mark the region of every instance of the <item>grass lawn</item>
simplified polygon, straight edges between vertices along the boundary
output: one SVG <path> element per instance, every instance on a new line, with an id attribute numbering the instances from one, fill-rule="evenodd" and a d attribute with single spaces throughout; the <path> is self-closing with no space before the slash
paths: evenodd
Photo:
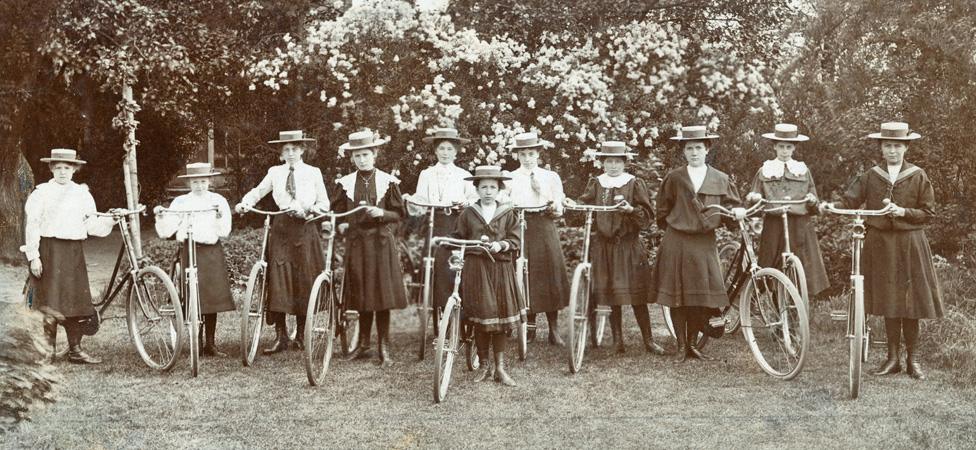
<path id="1" fill-rule="evenodd" d="M 813 340 L 806 368 L 794 382 L 779 382 L 760 371 L 739 334 L 709 343 L 706 350 L 721 361 L 672 364 L 668 358 L 648 355 L 639 349 L 639 333 L 628 310 L 624 310 L 628 353 L 619 357 L 606 348 L 589 350 L 581 374 L 570 375 L 566 364 L 566 351 L 541 342 L 531 344 L 529 361 L 509 364 L 519 387 L 509 388 L 493 383 L 475 383 L 459 361 L 446 404 L 432 403 L 433 356 L 419 363 L 414 354 L 419 343 L 410 309 L 394 315 L 394 347 L 397 365 L 385 371 L 374 360 L 349 362 L 334 360 L 326 387 L 309 388 L 298 351 L 267 357 L 259 355 L 255 367 L 243 368 L 239 361 L 239 331 L 236 312 L 220 315 L 218 344 L 230 357 L 203 360 L 199 378 L 190 378 L 186 360 L 166 374 L 150 371 L 132 350 L 122 318 L 107 320 L 97 336 L 86 341 L 88 350 L 104 359 L 101 365 L 88 367 L 57 363 L 63 377 L 56 403 L 32 413 L 33 420 L 0 437 L 1 448 L 103 448 L 486 447 L 701 447 L 712 448 L 777 447 L 862 448 L 976 447 L 976 391 L 948 381 L 951 374 L 928 364 L 929 381 L 917 383 L 906 375 L 878 378 L 865 375 L 860 400 L 847 399 L 847 352 L 841 324 L 827 320 L 829 310 L 822 304 L 814 311 Z M 98 274 L 112 267 L 103 261 L 112 251 L 101 251 L 91 269 Z M 666 339 L 658 307 L 651 309 L 659 340 Z M 873 348 L 868 370 L 880 364 L 882 350 Z M 109 315 L 122 315 L 121 304 Z"/>

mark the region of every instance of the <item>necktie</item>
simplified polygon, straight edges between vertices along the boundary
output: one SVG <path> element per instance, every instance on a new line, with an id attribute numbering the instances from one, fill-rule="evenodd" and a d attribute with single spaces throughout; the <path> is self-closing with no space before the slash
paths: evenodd
<path id="1" fill-rule="evenodd" d="M 294 167 L 289 167 L 289 172 L 288 176 L 286 180 L 286 191 L 292 199 L 296 199 L 296 190 L 294 172 Z"/>
<path id="2" fill-rule="evenodd" d="M 540 185 L 537 180 L 533 171 L 530 175 L 530 186 L 533 191 L 537 194 L 541 194 L 542 193 Z"/>

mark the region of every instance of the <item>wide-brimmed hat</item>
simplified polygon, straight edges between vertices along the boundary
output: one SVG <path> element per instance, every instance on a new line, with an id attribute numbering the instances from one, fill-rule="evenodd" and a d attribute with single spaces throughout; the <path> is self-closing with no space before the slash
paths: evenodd
<path id="1" fill-rule="evenodd" d="M 881 124 L 881 131 L 877 133 L 868 134 L 867 138 L 871 139 L 888 140 L 897 140 L 908 141 L 918 139 L 922 137 L 919 133 L 911 132 L 908 124 L 903 122 L 887 122 Z"/>
<path id="2" fill-rule="evenodd" d="M 177 176 L 177 178 L 187 179 L 190 178 L 198 178 L 218 176 L 221 173 L 213 171 L 211 164 L 203 162 L 194 163 L 186 164 L 185 169 L 185 174 Z"/>
<path id="3" fill-rule="evenodd" d="M 671 139 L 669 140 L 680 141 L 705 140 L 716 139 L 720 136 L 713 134 L 708 134 L 707 127 L 702 125 L 696 126 L 682 126 L 679 131 L 677 136 L 669 138 Z"/>
<path id="4" fill-rule="evenodd" d="M 385 144 L 390 141 L 390 137 L 382 138 L 376 135 L 372 130 L 366 129 L 366 130 L 355 132 L 348 135 L 348 142 L 340 145 L 339 150 L 342 151 L 351 151 L 376 147 Z"/>
<path id="5" fill-rule="evenodd" d="M 313 142 L 316 140 L 305 136 L 303 130 L 292 130 L 288 131 L 279 131 L 279 138 L 275 140 L 268 141 L 269 144 L 281 144 L 293 142 Z"/>
<path id="6" fill-rule="evenodd" d="M 621 141 L 605 141 L 599 144 L 599 150 L 589 150 L 584 153 L 588 156 L 592 156 L 597 158 L 602 157 L 623 157 L 629 159 L 638 155 L 636 153 L 627 151 L 630 150 L 625 143 Z"/>
<path id="7" fill-rule="evenodd" d="M 49 163 L 54 162 L 63 162 L 75 164 L 85 164 L 87 162 L 78 158 L 76 150 L 63 148 L 56 148 L 51 150 L 51 155 L 47 158 L 41 158 L 40 161 Z"/>
<path id="8" fill-rule="evenodd" d="M 457 142 L 463 144 L 469 143 L 471 140 L 467 138 L 460 137 L 457 129 L 451 128 L 435 128 L 428 131 L 429 136 L 422 138 L 422 142 L 429 143 L 441 140 L 445 140 Z"/>
<path id="9" fill-rule="evenodd" d="M 552 143 L 543 139 L 540 139 L 536 133 L 529 132 L 527 133 L 520 133 L 515 136 L 512 144 L 508 145 L 508 149 L 517 150 L 535 148 L 547 146 L 550 146 Z"/>
<path id="10" fill-rule="evenodd" d="M 494 179 L 502 181 L 512 180 L 511 178 L 504 175 L 500 166 L 479 166 L 475 168 L 473 176 L 463 178 L 468 181 L 475 181 L 485 179 Z"/>
<path id="11" fill-rule="evenodd" d="M 766 133 L 762 134 L 762 137 L 772 140 L 790 142 L 801 142 L 808 141 L 809 137 L 798 133 L 798 128 L 796 125 L 784 123 L 780 123 L 775 125 L 773 133 Z"/>

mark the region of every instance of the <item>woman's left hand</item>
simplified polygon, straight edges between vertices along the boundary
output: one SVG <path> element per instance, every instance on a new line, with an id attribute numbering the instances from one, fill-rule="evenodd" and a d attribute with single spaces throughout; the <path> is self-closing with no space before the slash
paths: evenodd
<path id="1" fill-rule="evenodd" d="M 891 214 L 896 217 L 904 217 L 906 214 L 906 209 L 902 207 L 898 206 L 892 202 L 889 206 L 893 209 L 892 210 Z"/>
<path id="2" fill-rule="evenodd" d="M 490 245 L 490 249 L 491 253 L 497 253 L 501 252 L 502 248 L 502 246 L 500 242 L 492 242 Z"/>
<path id="3" fill-rule="evenodd" d="M 806 201 L 811 204 L 816 205 L 816 204 L 818 200 L 816 196 L 812 193 L 807 193 L 805 197 Z"/>
<path id="4" fill-rule="evenodd" d="M 367 211 L 369 217 L 374 218 L 379 218 L 383 217 L 384 211 L 382 208 L 376 207 L 370 207 Z"/>

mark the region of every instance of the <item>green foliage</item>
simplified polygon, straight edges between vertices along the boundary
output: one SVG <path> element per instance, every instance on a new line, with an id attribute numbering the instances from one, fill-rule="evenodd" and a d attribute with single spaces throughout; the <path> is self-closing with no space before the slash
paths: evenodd
<path id="1" fill-rule="evenodd" d="M 229 277 L 233 286 L 241 286 L 245 285 L 253 264 L 258 261 L 263 230 L 262 228 L 243 228 L 234 230 L 230 237 L 220 241 L 225 255 Z M 153 238 L 144 239 L 143 248 L 144 255 L 154 264 L 169 272 L 177 256 L 179 245 L 174 239 L 164 240 L 153 237 Z"/>

